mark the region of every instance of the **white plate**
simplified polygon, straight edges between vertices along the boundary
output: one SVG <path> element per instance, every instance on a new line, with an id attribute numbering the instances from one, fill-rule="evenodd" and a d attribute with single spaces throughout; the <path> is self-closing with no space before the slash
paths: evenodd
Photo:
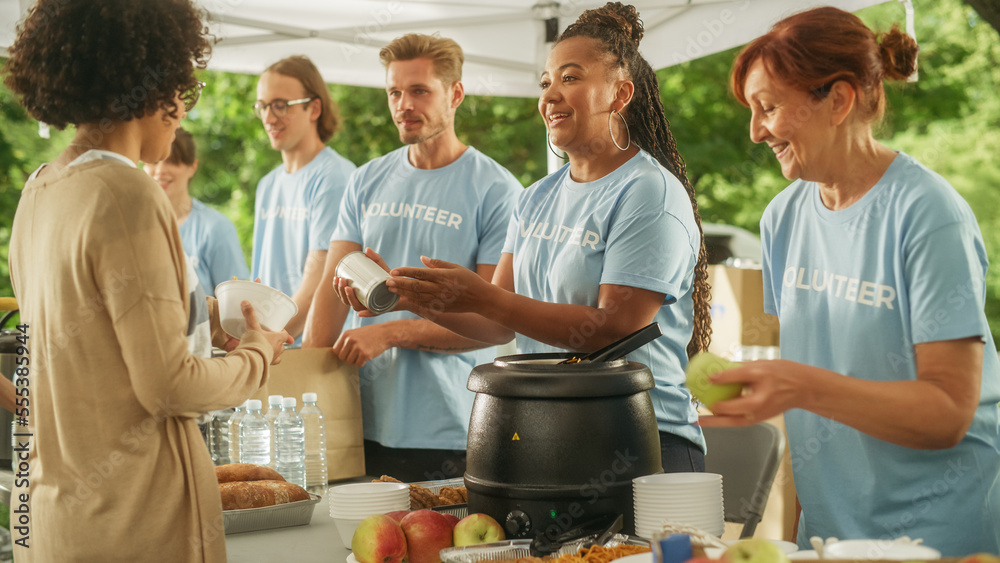
<path id="1" fill-rule="evenodd" d="M 824 547 L 824 554 L 827 558 L 864 559 L 908 560 L 915 559 L 940 559 L 941 553 L 935 549 L 922 545 L 916 545 L 880 540 L 843 540 Z"/>
<path id="2" fill-rule="evenodd" d="M 631 555 L 620 558 L 615 560 L 615 563 L 653 563 L 653 556 L 651 552 L 645 552 Z"/>
<path id="3" fill-rule="evenodd" d="M 802 550 L 791 554 L 787 554 L 790 560 L 815 560 L 819 559 L 817 551 L 811 550 Z"/>
<path id="4" fill-rule="evenodd" d="M 348 555 L 346 559 L 347 563 L 358 563 L 357 559 L 354 557 L 353 552 Z"/>

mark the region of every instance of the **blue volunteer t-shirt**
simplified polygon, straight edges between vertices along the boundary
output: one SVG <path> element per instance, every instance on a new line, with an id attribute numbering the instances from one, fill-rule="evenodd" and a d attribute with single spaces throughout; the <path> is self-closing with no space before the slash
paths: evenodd
<path id="1" fill-rule="evenodd" d="M 309 164 L 292 174 L 286 172 L 281 164 L 259 182 L 256 193 L 251 278 L 260 277 L 263 284 L 280 290 L 291 297 L 299 287 L 308 252 L 316 250 L 328 250 L 331 235 L 336 224 L 340 202 L 349 176 L 356 169 L 355 165 L 329 147 L 325 147 Z"/>
<path id="2" fill-rule="evenodd" d="M 420 255 L 442 259 L 474 270 L 478 264 L 498 264 L 507 223 L 521 185 L 507 170 L 471 146 L 452 164 L 435 170 L 416 169 L 408 160 L 408 147 L 403 147 L 361 166 L 350 178 L 333 240 L 350 241 L 378 251 L 390 267 L 421 266 Z M 465 450 L 474 393 L 465 388 L 473 366 L 492 361 L 494 348 L 459 354 L 441 354 L 392 347 L 360 368 L 364 437 L 389 447 Z M 344 330 L 400 319 L 418 318 L 407 312 L 392 312 L 368 319 L 352 314 Z"/>
<path id="3" fill-rule="evenodd" d="M 944 179 L 901 152 L 878 182 L 863 198 L 846 209 L 831 211 L 822 204 L 817 183 L 797 181 L 780 193 L 767 208 L 761 222 L 765 310 L 780 317 L 781 357 L 871 381 L 916 380 L 914 344 L 978 336 L 985 342 L 980 404 L 968 433 L 958 446 L 941 450 L 918 450 L 890 444 L 804 410 L 787 411 L 786 420 L 795 484 L 802 507 L 798 544 L 805 548 L 809 537 L 870 538 L 918 537 L 947 556 L 1000 551 L 1000 435 L 998 431 L 998 402 L 1000 398 L 1000 365 L 984 312 L 987 258 L 977 221 L 968 205 Z"/>
<path id="4" fill-rule="evenodd" d="M 545 302 L 598 306 L 600 285 L 609 284 L 663 293 L 666 297 L 654 320 L 659 323 L 664 335 L 629 355 L 629 359 L 649 366 L 657 385 L 650 391 L 660 430 L 686 438 L 704 449 L 704 437 L 696 423 L 698 415 L 683 381 L 687 361 L 686 348 L 692 336 L 694 270 L 701 241 L 689 198 L 681 182 L 643 150 L 609 175 L 590 183 L 573 182 L 567 165 L 533 185 L 521 197 L 509 224 L 504 252 L 512 253 L 516 293 Z M 518 334 L 517 343 L 518 353 L 535 353 L 563 351 Z M 575 328 L 582 336 L 595 328 L 586 324 Z"/>
<path id="5" fill-rule="evenodd" d="M 179 227 L 183 248 L 197 275 L 204 292 L 210 296 L 214 296 L 214 290 L 217 285 L 235 276 L 244 280 L 249 278 L 249 274 L 235 227 L 225 215 L 192 197 L 192 207 L 188 216 Z"/>

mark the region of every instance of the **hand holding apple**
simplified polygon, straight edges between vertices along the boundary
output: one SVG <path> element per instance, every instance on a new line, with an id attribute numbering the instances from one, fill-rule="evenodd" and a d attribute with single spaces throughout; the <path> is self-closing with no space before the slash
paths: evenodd
<path id="1" fill-rule="evenodd" d="M 409 563 L 440 563 L 440 551 L 452 546 L 452 523 L 443 514 L 427 509 L 412 511 L 400 520 L 400 526 L 406 538 L 407 550 L 407 559 Z"/>
<path id="2" fill-rule="evenodd" d="M 383 514 L 367 516 L 359 524 L 352 537 L 351 548 L 358 563 L 401 563 L 407 553 L 407 541 L 400 524 L 390 517 Z"/>
<path id="3" fill-rule="evenodd" d="M 464 546 L 501 541 L 505 539 L 504 529 L 498 522 L 487 514 L 475 513 L 469 515 L 462 519 L 454 526 L 453 541 L 455 546 Z"/>
<path id="4" fill-rule="evenodd" d="M 742 393 L 742 385 L 738 383 L 720 384 L 712 383 L 708 378 L 714 373 L 725 370 L 740 367 L 739 363 L 729 361 L 709 352 L 701 352 L 690 359 L 686 372 L 686 384 L 693 396 L 710 410 L 716 402 L 739 397 Z"/>

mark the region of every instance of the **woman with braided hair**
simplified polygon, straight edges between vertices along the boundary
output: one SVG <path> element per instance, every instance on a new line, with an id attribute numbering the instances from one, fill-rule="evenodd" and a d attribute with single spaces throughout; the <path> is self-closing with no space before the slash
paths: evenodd
<path id="1" fill-rule="evenodd" d="M 656 320 L 665 335 L 628 356 L 650 367 L 657 385 L 650 393 L 657 415 L 664 471 L 704 471 L 704 441 L 690 396 L 683 383 L 688 354 L 707 348 L 710 333 L 706 260 L 695 197 L 664 115 L 655 74 L 637 50 L 643 31 L 635 8 L 611 2 L 600 9 L 589 10 L 565 30 L 550 53 L 540 83 L 539 111 L 547 126 L 551 144 L 566 152 L 569 163 L 523 192 L 510 222 L 505 245 L 491 285 L 473 272 L 439 260 L 424 258 L 425 268 L 396 268 L 388 285 L 401 296 L 401 306 L 461 334 L 492 343 L 506 343 L 516 332 L 518 352 L 594 351 Z M 367 315 L 344 279 L 334 282 L 341 299 Z"/>

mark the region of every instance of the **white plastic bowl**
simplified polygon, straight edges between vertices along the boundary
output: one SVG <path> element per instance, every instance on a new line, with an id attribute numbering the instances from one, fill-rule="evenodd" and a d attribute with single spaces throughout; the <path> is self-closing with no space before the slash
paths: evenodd
<path id="1" fill-rule="evenodd" d="M 214 291 L 218 301 L 221 326 L 226 333 L 235 338 L 240 338 L 247 328 L 241 308 L 241 301 L 248 301 L 253 307 L 258 321 L 262 327 L 275 331 L 282 330 L 289 321 L 299 311 L 296 303 L 281 291 L 258 283 L 242 280 L 231 280 L 220 283 Z"/>
<path id="2" fill-rule="evenodd" d="M 344 546 L 349 550 L 351 550 L 351 545 L 354 532 L 362 520 L 364 518 L 350 519 L 333 517 L 333 519 Z"/>
<path id="3" fill-rule="evenodd" d="M 381 493 L 387 493 L 394 496 L 402 493 L 408 496 L 409 492 L 409 485 L 402 483 L 380 482 L 374 482 L 370 483 L 356 483 L 336 486 L 329 489 L 330 494 L 337 495 L 362 496 L 370 496 L 377 495 Z"/>
<path id="4" fill-rule="evenodd" d="M 917 545 L 887 540 L 877 540 L 865 539 L 863 540 L 847 540 L 839 541 L 824 547 L 824 558 L 857 559 L 859 560 L 872 559 L 900 560 L 940 559 L 941 553 L 935 549 L 922 545 Z"/>
<path id="5" fill-rule="evenodd" d="M 330 498 L 343 502 L 355 503 L 397 501 L 401 499 L 408 499 L 410 494 L 406 491 L 397 491 L 399 492 L 356 494 L 330 493 Z"/>
<path id="6" fill-rule="evenodd" d="M 651 488 L 658 488 L 662 487 L 667 488 L 683 485 L 689 487 L 692 485 L 710 483 L 721 483 L 723 477 L 719 474 L 695 472 L 682 472 L 680 473 L 662 473 L 643 476 L 633 479 L 633 483 L 641 488 L 648 486 Z"/>
<path id="7" fill-rule="evenodd" d="M 367 507 L 355 508 L 347 508 L 331 505 L 330 510 L 331 516 L 346 518 L 362 518 L 374 514 L 384 514 L 390 512 L 405 510 L 410 510 L 408 505 L 397 504 L 392 506 Z"/>

